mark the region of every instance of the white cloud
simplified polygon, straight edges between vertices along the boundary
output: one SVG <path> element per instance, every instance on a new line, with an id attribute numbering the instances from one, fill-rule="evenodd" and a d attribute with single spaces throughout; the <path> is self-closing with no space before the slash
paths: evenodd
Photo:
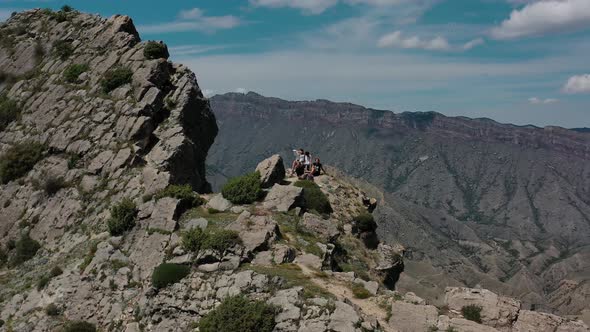
<path id="1" fill-rule="evenodd" d="M 529 103 L 534 104 L 551 104 L 556 103 L 560 100 L 552 98 L 542 99 L 536 97 L 532 97 L 528 99 Z"/>
<path id="2" fill-rule="evenodd" d="M 512 11 L 509 18 L 502 22 L 500 26 L 496 27 L 491 30 L 491 36 L 496 39 L 514 39 L 523 37 L 536 36 L 580 29 L 590 27 L 590 0 L 544 0 L 527 4 L 521 9 L 516 9 Z"/>
<path id="3" fill-rule="evenodd" d="M 463 50 L 469 50 L 474 48 L 485 43 L 484 39 L 482 38 L 476 38 L 478 39 L 474 39 L 464 44 L 462 47 Z"/>
<path id="4" fill-rule="evenodd" d="M 183 57 L 181 56 L 195 55 L 209 52 L 214 51 L 225 49 L 233 47 L 235 45 L 178 45 L 180 46 L 169 47 L 169 51 L 172 56 Z"/>
<path id="5" fill-rule="evenodd" d="M 570 77 L 566 84 L 564 86 L 562 90 L 564 92 L 570 94 L 586 93 L 590 93 L 590 74 L 585 74 L 583 75 L 578 75 Z"/>
<path id="6" fill-rule="evenodd" d="M 234 91 L 237 93 L 239 93 L 244 94 L 248 92 L 247 89 L 243 88 L 238 88 Z"/>
<path id="7" fill-rule="evenodd" d="M 286 7 L 298 9 L 302 10 L 306 13 L 311 14 L 321 14 L 327 9 L 337 4 L 339 0 L 250 0 L 250 3 L 255 6 L 263 7 L 278 8 L 282 8 Z"/>
<path id="8" fill-rule="evenodd" d="M 199 7 L 187 10 L 183 10 L 178 14 L 178 18 L 176 21 L 164 23 L 139 26 L 139 30 L 143 33 L 167 33 L 187 31 L 213 32 L 218 30 L 231 29 L 236 27 L 242 24 L 241 20 L 237 17 L 232 15 L 218 16 L 206 16 L 204 12 Z"/>
<path id="9" fill-rule="evenodd" d="M 406 37 L 402 36 L 402 31 L 395 31 L 395 32 L 385 35 L 379 39 L 377 46 L 381 48 L 390 48 L 394 47 L 408 49 L 417 49 L 432 50 L 443 51 L 450 50 L 451 46 L 445 38 L 439 36 L 428 40 L 424 40 L 417 36 Z"/>
<path id="10" fill-rule="evenodd" d="M 425 3 L 430 3 L 437 0 L 250 0 L 250 2 L 253 6 L 275 8 L 292 8 L 302 10 L 305 14 L 317 15 L 322 13 L 328 9 L 335 6 L 340 3 L 343 3 L 351 5 L 365 5 L 377 7 L 382 7 L 393 6 L 402 4 L 415 5 L 422 5 Z"/>

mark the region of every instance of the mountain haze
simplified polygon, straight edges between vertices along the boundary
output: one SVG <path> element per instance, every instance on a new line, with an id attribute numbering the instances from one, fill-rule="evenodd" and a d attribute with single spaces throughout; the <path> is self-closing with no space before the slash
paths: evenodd
<path id="1" fill-rule="evenodd" d="M 515 126 L 497 123 L 491 120 L 448 117 L 435 113 L 408 113 L 396 114 L 345 103 L 335 103 L 324 100 L 293 102 L 251 94 L 230 93 L 211 97 L 211 104 L 221 130 L 208 158 L 208 177 L 216 188 L 228 177 L 240 174 L 251 168 L 263 156 L 278 150 L 288 160 L 292 160 L 292 149 L 303 147 L 349 176 L 360 179 L 380 190 L 384 203 L 377 210 L 380 236 L 388 241 L 401 243 L 411 251 L 398 287 L 410 289 L 424 296 L 440 294 L 439 289 L 448 285 L 480 286 L 518 297 L 533 307 L 568 314 L 579 314 L 590 302 L 590 135 L 556 127 Z"/>

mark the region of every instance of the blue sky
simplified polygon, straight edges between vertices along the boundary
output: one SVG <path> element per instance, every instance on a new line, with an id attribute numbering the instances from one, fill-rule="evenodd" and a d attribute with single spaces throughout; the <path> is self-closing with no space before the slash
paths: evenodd
<path id="1" fill-rule="evenodd" d="M 82 11 L 108 16 L 119 13 L 129 15 L 133 18 L 143 39 L 164 40 L 170 47 L 173 60 L 187 64 L 196 72 L 201 88 L 209 94 L 237 91 L 251 91 L 292 100 L 325 99 L 357 103 L 365 106 L 396 111 L 437 111 L 444 114 L 491 118 L 501 122 L 572 127 L 590 127 L 590 0 L 208 0 L 194 1 L 110 0 L 92 1 L 84 0 L 56 1 L 0 0 L 0 21 L 13 11 L 37 7 L 59 8 L 66 3 Z"/>

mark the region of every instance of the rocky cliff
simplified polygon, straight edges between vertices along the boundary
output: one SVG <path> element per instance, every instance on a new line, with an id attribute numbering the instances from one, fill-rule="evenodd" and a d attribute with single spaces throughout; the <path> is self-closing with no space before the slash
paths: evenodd
<path id="1" fill-rule="evenodd" d="M 291 149 L 304 147 L 328 164 L 336 166 L 349 176 L 361 179 L 375 187 L 384 200 L 374 213 L 378 216 L 380 236 L 386 241 L 403 244 L 409 251 L 404 274 L 397 286 L 433 300 L 448 286 L 480 286 L 522 299 L 526 306 L 564 314 L 579 314 L 588 308 L 590 301 L 588 251 L 590 228 L 590 170 L 588 166 L 590 139 L 588 134 L 554 127 L 542 128 L 506 125 L 483 119 L 453 118 L 434 113 L 395 113 L 368 109 L 356 105 L 323 101 L 290 102 L 253 93 L 243 94 L 232 93 L 213 97 L 211 103 L 221 129 L 208 159 L 210 178 L 215 185 L 252 167 L 267 154 L 277 151 L 285 158 L 292 159 Z"/>

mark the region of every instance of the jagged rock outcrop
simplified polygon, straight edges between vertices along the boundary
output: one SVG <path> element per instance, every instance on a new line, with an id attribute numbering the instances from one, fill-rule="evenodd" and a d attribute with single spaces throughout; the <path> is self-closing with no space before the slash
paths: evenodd
<path id="1" fill-rule="evenodd" d="M 260 173 L 262 185 L 263 188 L 270 188 L 275 184 L 279 183 L 284 179 L 285 175 L 285 169 L 282 157 L 278 154 L 270 157 L 264 160 L 257 165 L 256 170 Z"/>

